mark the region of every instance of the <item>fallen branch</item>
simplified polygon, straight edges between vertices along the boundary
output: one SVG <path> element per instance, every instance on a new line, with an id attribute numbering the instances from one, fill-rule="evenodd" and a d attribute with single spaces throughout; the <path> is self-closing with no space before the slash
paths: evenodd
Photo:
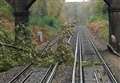
<path id="1" fill-rule="evenodd" d="M 15 49 L 22 51 L 29 52 L 27 50 L 14 46 L 10 44 L 5 44 L 7 43 L 0 42 L 0 45 L 3 46 Z"/>

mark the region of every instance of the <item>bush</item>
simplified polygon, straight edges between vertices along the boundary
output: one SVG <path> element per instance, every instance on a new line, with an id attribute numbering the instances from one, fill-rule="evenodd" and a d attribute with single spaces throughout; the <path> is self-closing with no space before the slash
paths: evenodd
<path id="1" fill-rule="evenodd" d="M 0 15 L 9 19 L 13 18 L 12 17 L 12 12 L 11 14 L 12 8 L 9 6 L 11 5 L 6 4 L 8 3 L 4 1 L 6 0 L 0 0 Z"/>
<path id="2" fill-rule="evenodd" d="M 103 20 L 104 17 L 102 16 L 92 16 L 89 18 L 89 22 L 99 21 Z"/>
<path id="3" fill-rule="evenodd" d="M 96 15 L 103 15 L 103 16 L 107 15 L 107 8 L 106 3 L 102 0 L 96 0 L 95 7 L 94 6 L 94 11 Z"/>
<path id="4" fill-rule="evenodd" d="M 17 65 L 23 65 L 29 63 L 33 61 L 33 58 L 36 52 L 35 51 L 35 50 L 33 52 L 33 49 L 35 49 L 33 46 L 34 45 L 28 46 L 28 44 L 22 44 L 24 43 L 20 44 L 19 42 L 19 45 L 16 44 L 13 38 L 14 36 L 13 32 L 8 32 L 10 31 L 5 30 L 5 28 L 0 27 L 0 72 L 5 71 L 11 68 L 12 67 L 16 66 Z"/>
<path id="5" fill-rule="evenodd" d="M 59 23 L 58 19 L 55 18 L 50 16 L 45 16 L 43 17 L 39 16 L 35 15 L 37 16 L 31 16 L 30 19 L 30 25 L 35 25 L 43 27 L 47 26 L 50 27 L 55 28 L 59 28 L 60 26 L 60 21 Z"/>
<path id="6" fill-rule="evenodd" d="M 93 6 L 92 4 L 93 10 L 94 8 L 93 15 L 89 17 L 89 19 L 88 23 L 89 21 L 88 26 L 90 28 L 92 28 L 93 33 L 95 29 L 95 35 L 99 35 L 100 38 L 106 41 L 108 41 L 109 30 L 108 32 L 109 28 L 108 30 L 108 18 L 107 13 L 108 15 L 107 11 L 107 7 L 105 5 L 104 1 L 100 0 L 96 0 L 94 4 Z"/>
<path id="7" fill-rule="evenodd" d="M 11 68 L 12 68 L 12 66 L 9 61 L 2 59 L 0 62 L 0 72 L 5 71 Z"/>

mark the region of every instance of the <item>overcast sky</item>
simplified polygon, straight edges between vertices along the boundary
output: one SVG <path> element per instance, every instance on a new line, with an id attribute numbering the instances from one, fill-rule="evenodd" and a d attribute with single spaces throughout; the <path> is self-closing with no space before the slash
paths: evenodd
<path id="1" fill-rule="evenodd" d="M 79 2 L 88 1 L 90 0 L 66 0 L 66 2 Z"/>

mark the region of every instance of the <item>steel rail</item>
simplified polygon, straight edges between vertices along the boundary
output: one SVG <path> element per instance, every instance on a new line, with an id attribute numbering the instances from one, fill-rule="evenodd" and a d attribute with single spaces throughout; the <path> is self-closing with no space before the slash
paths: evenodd
<path id="1" fill-rule="evenodd" d="M 29 65 L 25 67 L 24 69 L 18 73 L 17 75 L 14 76 L 8 83 L 13 83 L 16 82 L 19 79 L 20 76 L 26 72 L 33 65 L 33 63 L 30 63 Z M 40 53 L 42 56 L 45 51 L 52 47 L 53 45 L 56 44 L 59 38 L 56 39 L 54 40 L 53 39 L 48 42 L 47 45 L 44 46 L 44 48 L 41 51 Z M 30 71 L 29 74 L 23 80 L 21 83 L 24 83 L 30 77 L 30 74 L 34 73 L 32 72 L 32 73 Z M 52 45 L 51 42 L 53 42 Z M 54 68 L 51 66 L 51 68 Z M 41 81 L 41 83 L 44 83 Z M 54 42 L 53 41 L 54 41 Z"/>
<path id="2" fill-rule="evenodd" d="M 46 83 L 52 83 L 52 81 L 54 77 L 56 70 L 59 64 L 60 63 L 56 63 L 53 69 L 52 68 L 52 73 L 51 71 L 50 75 L 47 80 Z"/>
<path id="3" fill-rule="evenodd" d="M 92 48 L 91 41 L 90 43 L 90 38 L 86 35 L 84 31 L 83 31 L 85 36 L 86 36 L 87 41 L 90 48 Z M 93 57 L 97 59 L 95 49 L 94 51 L 94 47 L 92 50 L 93 50 L 94 55 L 92 54 Z M 89 33 L 88 30 L 87 32 Z"/>
<path id="4" fill-rule="evenodd" d="M 78 47 L 78 39 L 79 31 L 77 34 L 76 46 L 75 53 L 74 63 L 72 76 L 72 83 L 75 83 L 75 79 L 76 73 L 75 75 L 77 63 L 77 59 Z"/>
<path id="5" fill-rule="evenodd" d="M 99 80 L 99 79 L 96 72 L 94 72 L 94 76 L 95 76 L 96 83 L 100 83 Z"/>
<path id="6" fill-rule="evenodd" d="M 84 78 L 83 71 L 84 73 L 82 62 L 82 43 L 84 42 L 80 41 L 80 37 L 79 39 L 79 47 L 80 51 L 79 49 L 80 53 L 80 56 L 79 54 L 80 60 L 80 65 L 79 63 L 80 67 L 80 83 L 84 83 Z M 81 38 L 81 40 L 82 40 L 82 39 Z"/>
<path id="7" fill-rule="evenodd" d="M 105 70 L 108 75 L 108 76 L 112 83 L 118 83 L 114 75 L 109 67 L 100 53 L 94 43 L 93 40 L 89 39 L 91 38 L 91 36 L 88 30 L 87 31 L 90 36 L 88 37 L 87 38 L 89 42 L 90 42 L 92 47 L 93 47 L 94 51 L 94 52 L 97 56 L 102 62 L 103 64 L 103 66 Z"/>
<path id="8" fill-rule="evenodd" d="M 106 71 L 106 72 L 108 75 L 110 79 L 113 83 L 118 83 L 116 79 L 111 70 L 105 61 L 102 56 L 99 52 L 93 41 L 89 39 L 89 40 L 93 47 L 96 53 L 99 58 L 103 63 L 103 66 Z"/>
<path id="9" fill-rule="evenodd" d="M 12 78 L 8 83 L 14 83 L 19 77 L 20 76 L 26 72 L 32 65 L 32 63 L 31 63 L 27 66 L 19 73 L 14 77 L 13 76 L 13 80 Z"/>
<path id="10" fill-rule="evenodd" d="M 90 42 L 89 37 L 85 34 L 84 30 L 83 33 L 86 37 L 88 44 L 89 47 L 92 48 L 92 46 Z M 100 83 L 99 78 L 98 78 L 96 70 L 95 69 L 94 74 L 96 82 L 96 83 Z M 96 54 L 95 50 L 93 49 L 94 56 L 93 54 L 92 56 L 96 58 L 95 56 Z"/>
<path id="11" fill-rule="evenodd" d="M 19 80 L 19 77 L 27 71 L 33 64 L 34 63 L 30 63 L 29 65 L 24 68 L 24 69 L 11 79 L 8 83 L 14 83 L 18 78 Z M 49 42 L 44 48 L 41 53 L 42 54 L 46 49 L 47 47 L 48 49 L 49 44 L 53 41 L 49 41 Z M 57 42 L 55 42 L 51 45 L 49 46 L 52 47 L 54 43 L 55 44 Z"/>
<path id="12" fill-rule="evenodd" d="M 50 66 L 46 73 L 41 80 L 40 83 L 45 83 L 47 79 L 49 76 L 49 75 L 53 68 L 53 65 L 50 65 Z"/>
<path id="13" fill-rule="evenodd" d="M 32 75 L 33 71 L 31 71 L 21 82 L 21 83 L 25 83 L 26 80 Z"/>
<path id="14" fill-rule="evenodd" d="M 78 72 L 80 76 L 80 79 L 77 81 L 80 83 L 84 83 L 83 69 L 82 62 L 82 42 L 80 41 L 79 32 L 77 34 L 76 46 L 75 53 L 74 65 L 73 68 L 72 81 L 72 83 L 76 83 L 76 73 L 77 69 L 76 71 L 77 65 L 77 58 L 78 60 Z M 78 53 L 79 50 L 80 53 Z"/>

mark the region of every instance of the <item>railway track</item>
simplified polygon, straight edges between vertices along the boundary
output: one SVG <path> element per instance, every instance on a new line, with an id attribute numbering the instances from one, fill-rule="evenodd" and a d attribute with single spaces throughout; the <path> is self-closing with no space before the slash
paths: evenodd
<path id="1" fill-rule="evenodd" d="M 43 72 L 44 71 L 40 72 L 42 71 L 36 71 L 32 69 L 31 68 L 32 64 L 25 67 L 21 72 L 8 82 L 9 83 L 51 83 L 52 81 L 58 66 L 58 63 L 54 64 L 56 65 L 50 65 L 50 67 L 46 70 Z"/>
<path id="2" fill-rule="evenodd" d="M 75 56 L 73 69 L 72 74 L 72 83 L 118 83 L 114 75 L 111 71 L 111 70 L 104 60 L 102 56 L 99 52 L 92 39 L 88 34 L 89 33 L 88 31 L 86 35 L 84 28 L 80 28 L 80 30 L 77 34 L 76 44 L 75 51 Z M 27 66 L 18 74 L 12 79 L 7 83 L 52 83 L 52 79 L 53 80 L 58 67 L 59 62 L 54 65 L 50 65 L 50 67 L 42 72 L 40 71 L 36 71 L 32 69 L 32 63 Z M 42 53 L 46 52 L 49 49 L 47 48 L 51 48 L 56 42 L 55 40 L 53 43 L 49 42 L 46 46 L 41 52 Z M 84 62 L 88 62 L 89 64 L 89 60 L 92 60 L 92 62 L 89 66 L 83 65 L 87 63 Z M 101 62 L 98 65 L 94 64 L 95 61 Z M 71 39 L 71 38 L 67 41 L 69 42 Z"/>
<path id="3" fill-rule="evenodd" d="M 47 71 L 41 71 L 43 72 L 39 71 L 35 71 L 33 68 L 33 64 L 31 63 L 29 64 L 25 67 L 24 68 L 23 70 L 22 70 L 9 81 L 8 83 L 39 83 L 37 82 L 42 83 L 50 83 L 52 80 L 55 74 L 55 72 L 58 66 L 58 63 L 55 63 L 55 65 L 49 65 L 51 66 L 47 69 L 44 69 Z M 49 48 L 51 48 L 57 43 L 58 39 L 59 38 L 52 40 L 50 40 L 40 52 L 40 53 L 42 57 L 44 52 L 45 54 Z M 38 77 L 34 78 L 36 77 L 32 76 L 36 74 Z"/>
<path id="4" fill-rule="evenodd" d="M 51 66 L 47 69 L 43 69 L 45 70 L 41 72 L 42 71 L 37 70 L 37 71 L 32 68 L 34 68 L 32 63 L 31 63 L 25 67 L 24 68 L 23 70 L 22 70 L 9 81 L 8 83 L 52 83 L 52 81 L 54 78 L 55 74 L 57 70 L 56 69 L 58 68 L 59 62 L 53 64 L 56 64 L 54 65 L 49 65 Z M 44 55 L 46 54 L 48 50 L 54 47 L 55 50 L 55 47 L 53 46 L 57 45 L 59 39 L 60 39 L 59 35 L 58 37 L 56 37 L 47 42 L 45 46 L 44 45 L 43 49 L 39 49 L 40 51 L 40 56 L 42 57 L 46 57 Z M 69 43 L 71 39 L 71 37 L 66 41 Z"/>
<path id="5" fill-rule="evenodd" d="M 23 74 L 24 76 L 24 74 L 29 72 L 30 71 L 32 70 L 30 69 L 32 65 L 33 64 L 30 64 L 27 66 L 20 72 L 11 79 L 8 83 L 14 83 L 20 79 L 20 77 L 21 79 Z"/>
<path id="6" fill-rule="evenodd" d="M 80 28 L 80 30 L 77 35 L 76 43 L 75 54 L 74 64 L 72 78 L 72 83 L 118 83 L 115 77 L 114 78 L 114 74 L 111 71 L 111 70 L 104 60 L 102 56 L 99 52 L 97 48 L 92 40 L 90 36 L 88 36 L 88 31 L 86 34 L 84 28 Z M 91 64 L 86 66 L 84 62 L 91 63 L 89 62 L 93 62 Z M 100 62 L 96 64 L 95 62 L 97 61 Z"/>
<path id="7" fill-rule="evenodd" d="M 109 67 L 102 56 L 99 52 L 93 41 L 89 39 L 89 41 L 94 49 L 96 54 L 101 61 L 102 61 L 104 69 L 108 76 L 111 82 L 112 83 L 118 83 L 114 75 Z"/>
<path id="8" fill-rule="evenodd" d="M 80 43 L 79 42 L 79 33 L 78 31 L 76 43 L 75 53 L 75 57 L 73 70 L 72 79 L 72 83 L 84 83 L 83 77 L 83 73 L 82 60 L 82 48 L 80 47 L 82 47 Z M 76 78 L 77 77 L 79 78 Z"/>

